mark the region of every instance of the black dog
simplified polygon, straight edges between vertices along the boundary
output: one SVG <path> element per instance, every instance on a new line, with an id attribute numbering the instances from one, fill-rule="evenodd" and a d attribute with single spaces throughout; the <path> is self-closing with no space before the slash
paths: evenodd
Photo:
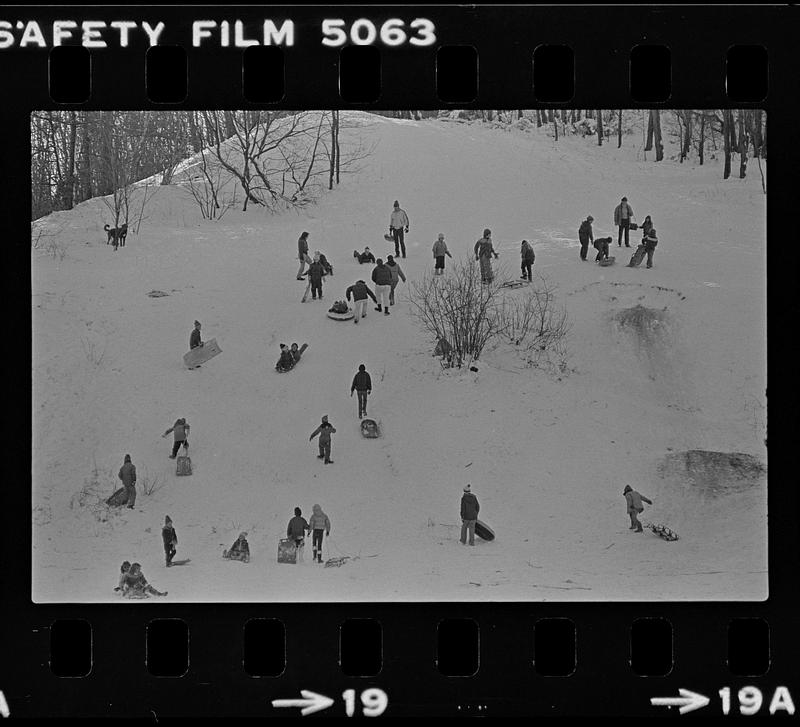
<path id="1" fill-rule="evenodd" d="M 127 234 L 127 230 L 128 226 L 126 222 L 118 228 L 111 228 L 107 223 L 103 228 L 107 233 L 107 244 L 113 243 L 120 246 L 125 246 L 125 242 Z"/>

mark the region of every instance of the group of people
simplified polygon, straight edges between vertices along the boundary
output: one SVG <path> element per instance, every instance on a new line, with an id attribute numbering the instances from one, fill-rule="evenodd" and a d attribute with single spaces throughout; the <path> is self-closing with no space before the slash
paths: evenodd
<path id="1" fill-rule="evenodd" d="M 312 515 L 308 522 L 304 518 L 300 507 L 294 507 L 294 516 L 290 520 L 287 527 L 287 536 L 294 544 L 297 550 L 297 558 L 299 562 L 303 562 L 303 551 L 306 534 L 312 535 L 313 562 L 322 563 L 323 535 L 330 536 L 331 525 L 329 517 L 322 510 L 320 504 L 314 504 L 312 508 Z"/>
<path id="2" fill-rule="evenodd" d="M 282 372 L 290 371 L 298 363 L 307 344 L 305 344 L 301 350 L 295 341 L 290 347 L 283 343 L 280 344 L 280 356 L 275 369 Z"/>
<path id="3" fill-rule="evenodd" d="M 578 231 L 580 246 L 580 260 L 586 260 L 589 244 L 592 244 L 597 251 L 595 262 L 609 259 L 609 248 L 613 240 L 610 236 L 596 239 L 593 236 L 592 224 L 594 219 L 590 214 L 581 224 Z M 622 197 L 620 204 L 614 208 L 614 226 L 618 228 L 618 247 L 622 246 L 624 238 L 625 247 L 630 247 L 629 230 L 636 229 L 634 212 L 626 197 Z M 641 226 L 642 234 L 642 252 L 647 255 L 647 268 L 653 268 L 653 257 L 658 241 L 657 235 L 650 215 L 647 215 Z M 633 266 L 639 263 L 634 261 L 628 266 Z"/>

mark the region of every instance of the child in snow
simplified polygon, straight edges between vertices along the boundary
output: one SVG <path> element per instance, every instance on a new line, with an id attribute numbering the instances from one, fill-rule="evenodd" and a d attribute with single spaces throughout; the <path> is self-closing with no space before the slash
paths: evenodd
<path id="1" fill-rule="evenodd" d="M 247 539 L 247 532 L 242 532 L 229 550 L 223 550 L 223 558 L 228 559 L 237 560 L 245 563 L 249 563 L 250 555 L 249 545 Z"/>
<path id="2" fill-rule="evenodd" d="M 190 350 L 198 347 L 202 347 L 204 344 L 201 339 L 200 328 L 201 330 L 201 325 L 199 321 L 195 320 L 194 323 L 194 328 L 190 335 Z"/>
<path id="3" fill-rule="evenodd" d="M 322 553 L 323 533 L 329 537 L 331 526 L 328 516 L 321 510 L 320 504 L 314 504 L 312 510 L 312 515 L 309 522 L 309 528 L 312 532 L 313 560 L 322 564 Z"/>
<path id="4" fill-rule="evenodd" d="M 395 305 L 395 300 L 394 291 L 400 280 L 405 282 L 406 278 L 401 268 L 392 255 L 388 255 L 386 265 L 389 269 L 391 274 L 391 285 L 389 295 L 389 305 Z"/>
<path id="5" fill-rule="evenodd" d="M 491 260 L 492 254 L 496 260 L 499 254 L 494 250 L 492 243 L 490 230 L 486 228 L 483 233 L 483 237 L 476 242 L 474 248 L 475 259 L 480 263 L 481 278 L 483 283 L 490 283 L 493 279 L 493 274 Z"/>
<path id="6" fill-rule="evenodd" d="M 322 417 L 320 426 L 316 428 L 309 438 L 310 442 L 315 436 L 319 435 L 319 453 L 318 458 L 323 459 L 325 464 L 334 463 L 330 458 L 331 448 L 331 435 L 337 431 L 328 421 L 327 415 Z"/>
<path id="7" fill-rule="evenodd" d="M 127 508 L 133 509 L 136 498 L 136 491 L 135 487 L 136 481 L 136 468 L 132 463 L 130 454 L 126 454 L 124 458 L 124 462 L 118 474 L 119 479 L 121 480 L 127 494 Z"/>
<path id="8" fill-rule="evenodd" d="M 168 515 L 165 518 L 165 523 L 162 529 L 162 537 L 166 561 L 166 566 L 169 567 L 172 565 L 172 560 L 176 552 L 176 546 L 178 541 L 176 532 L 171 519 Z"/>
<path id="9" fill-rule="evenodd" d="M 656 230 L 651 224 L 643 239 L 643 243 L 645 246 L 645 250 L 647 254 L 647 261 L 646 268 L 653 268 L 653 254 L 658 243 L 658 239 L 656 235 Z"/>
<path id="10" fill-rule="evenodd" d="M 452 256 L 447 248 L 444 233 L 438 233 L 437 241 L 434 244 L 432 250 L 435 261 L 435 266 L 434 271 L 435 275 L 441 275 L 444 273 L 445 263 L 445 256 L 449 256 L 452 260 Z"/>
<path id="11" fill-rule="evenodd" d="M 322 281 L 325 274 L 325 270 L 320 262 L 320 253 L 316 251 L 312 262 L 309 266 L 308 270 L 305 274 L 310 279 L 310 287 L 312 295 L 312 300 L 317 300 L 317 295 L 321 301 L 322 297 Z"/>
<path id="12" fill-rule="evenodd" d="M 188 425 L 185 418 L 178 418 L 172 428 L 165 431 L 161 438 L 166 438 L 170 432 L 174 434 L 174 440 L 172 452 L 169 458 L 175 459 L 181 446 L 188 452 L 188 436 L 190 429 L 190 425 Z"/>
<path id="13" fill-rule="evenodd" d="M 120 571 L 120 576 L 118 586 L 114 588 L 114 591 L 123 591 L 124 594 L 125 578 L 126 574 L 128 573 L 131 567 L 131 563 L 127 560 L 122 563 Z"/>
<path id="14" fill-rule="evenodd" d="M 323 253 L 319 252 L 319 261 L 322 266 L 324 270 L 326 275 L 333 276 L 333 267 L 326 257 Z"/>
<path id="15" fill-rule="evenodd" d="M 283 371 L 288 371 L 294 367 L 296 361 L 289 347 L 285 344 L 281 343 L 280 346 L 281 352 L 279 360 L 275 366 L 276 370 Z"/>
<path id="16" fill-rule="evenodd" d="M 373 270 L 372 275 L 372 280 L 375 285 L 375 295 L 377 299 L 377 307 L 374 309 L 379 312 L 383 311 L 386 315 L 390 315 L 389 306 L 389 294 L 391 289 L 392 277 L 390 269 L 386 266 L 381 258 L 377 258 L 376 266 Z"/>
<path id="17" fill-rule="evenodd" d="M 375 263 L 375 257 L 371 252 L 369 247 L 365 247 L 364 252 L 359 254 L 357 250 L 354 250 L 353 256 L 357 259 L 360 264 L 369 263 Z"/>
<path id="18" fill-rule="evenodd" d="M 478 517 L 480 507 L 477 498 L 471 491 L 471 485 L 468 483 L 463 490 L 460 512 L 462 520 L 462 524 L 460 540 L 461 544 L 467 544 L 467 536 L 469 536 L 469 545 L 474 546 L 475 527 Z"/>
<path id="19" fill-rule="evenodd" d="M 651 505 L 653 504 L 651 500 L 645 497 L 633 489 L 630 485 L 626 485 L 623 492 L 626 500 L 627 508 L 627 513 L 629 514 L 631 522 L 630 528 L 636 532 L 643 532 L 642 526 L 637 517 L 644 509 L 642 503 L 643 501 Z"/>
<path id="20" fill-rule="evenodd" d="M 532 245 L 527 240 L 523 240 L 521 244 L 521 279 L 531 282 L 532 278 L 531 268 L 535 261 L 535 254 Z"/>
<path id="21" fill-rule="evenodd" d="M 291 344 L 290 352 L 295 363 L 299 361 L 302 355 L 297 343 L 295 342 Z M 307 344 L 304 345 L 307 346 Z"/>
<path id="22" fill-rule="evenodd" d="M 595 261 L 598 262 L 603 259 L 608 259 L 609 255 L 609 246 L 612 241 L 612 237 L 595 238 L 593 245 L 598 252 Z"/>
<path id="23" fill-rule="evenodd" d="M 297 549 L 297 558 L 298 562 L 303 562 L 303 555 L 304 539 L 306 534 L 309 530 L 309 523 L 302 517 L 302 513 L 300 507 L 294 507 L 294 516 L 289 522 L 287 528 L 287 537 L 291 539 L 295 544 Z"/>
<path id="24" fill-rule="evenodd" d="M 149 584 L 142 571 L 139 563 L 133 563 L 128 572 L 124 575 L 123 594 L 127 597 L 141 597 L 147 594 L 152 594 L 158 596 L 166 596 L 168 592 L 160 592 Z"/>
<path id="25" fill-rule="evenodd" d="M 580 249 L 580 258 L 585 261 L 587 258 L 588 247 L 590 243 L 593 243 L 593 236 L 592 223 L 594 218 L 590 215 L 581 224 L 578 231 L 581 248 Z"/>

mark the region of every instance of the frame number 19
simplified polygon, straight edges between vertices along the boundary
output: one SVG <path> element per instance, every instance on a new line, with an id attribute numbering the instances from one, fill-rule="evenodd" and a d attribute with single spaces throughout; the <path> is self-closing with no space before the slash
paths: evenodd
<path id="1" fill-rule="evenodd" d="M 378 717 L 385 711 L 388 705 L 388 696 L 382 689 L 376 688 L 370 688 L 363 691 L 360 696 L 361 703 L 363 707 L 363 716 L 368 717 Z M 353 717 L 355 713 L 356 701 L 356 692 L 352 689 L 348 689 L 342 693 L 345 704 L 345 712 L 348 717 Z"/>

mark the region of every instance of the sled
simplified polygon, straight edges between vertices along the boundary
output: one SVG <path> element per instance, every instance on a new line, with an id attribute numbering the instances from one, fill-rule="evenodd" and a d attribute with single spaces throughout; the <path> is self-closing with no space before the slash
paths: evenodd
<path id="1" fill-rule="evenodd" d="M 305 303 L 307 300 L 308 294 L 310 290 L 311 286 L 311 282 L 310 278 L 309 278 L 306 289 L 305 290 L 301 300 L 301 303 Z"/>
<path id="2" fill-rule="evenodd" d="M 615 257 L 613 256 L 607 257 L 609 258 L 599 260 L 598 263 L 601 266 L 610 266 L 614 264 L 615 262 Z"/>
<path id="3" fill-rule="evenodd" d="M 487 525 L 482 521 L 478 519 L 475 526 L 475 534 L 483 540 L 489 542 L 495 540 L 495 535 L 493 530 Z"/>
<path id="4" fill-rule="evenodd" d="M 379 425 L 372 419 L 365 419 L 361 421 L 360 428 L 362 436 L 366 438 L 377 438 L 381 436 Z"/>
<path id="5" fill-rule="evenodd" d="M 384 240 L 388 242 L 392 242 L 395 240 L 394 239 L 393 235 L 389 234 L 384 234 Z"/>
<path id="6" fill-rule="evenodd" d="M 175 566 L 182 566 L 187 564 L 191 562 L 191 559 L 187 558 L 188 559 L 174 560 L 171 562 L 170 567 Z"/>
<path id="7" fill-rule="evenodd" d="M 279 563 L 285 563 L 296 564 L 297 560 L 297 547 L 294 541 L 288 538 L 279 540 L 277 559 Z"/>
<path id="8" fill-rule="evenodd" d="M 644 258 L 646 253 L 646 249 L 644 244 L 640 244 L 635 251 L 632 256 L 628 265 L 628 267 L 638 267 L 642 262 Z"/>
<path id="9" fill-rule="evenodd" d="M 126 488 L 122 487 L 115 492 L 105 502 L 110 506 L 122 506 L 128 503 L 128 496 Z"/>
<path id="10" fill-rule="evenodd" d="M 500 287 L 513 289 L 521 287 L 528 285 L 530 281 L 526 280 L 519 279 L 521 280 L 513 280 L 502 283 Z"/>
<path id="11" fill-rule="evenodd" d="M 181 455 L 177 457 L 176 472 L 176 476 L 187 476 L 192 474 L 191 458 L 187 455 Z"/>
<path id="12" fill-rule="evenodd" d="M 329 310 L 326 315 L 333 320 L 344 321 L 353 319 L 355 314 L 353 309 L 348 309 L 348 311 L 343 313 L 337 313 Z"/>
<path id="13" fill-rule="evenodd" d="M 222 352 L 215 339 L 211 339 L 199 347 L 192 349 L 183 356 L 183 361 L 188 368 L 194 368 L 206 362 L 217 355 Z"/>
<path id="14" fill-rule="evenodd" d="M 298 350 L 298 359 L 288 368 L 283 368 L 279 367 L 279 364 L 276 364 L 275 368 L 277 372 L 282 373 L 290 371 L 299 363 L 300 358 L 305 350 L 308 348 L 308 344 L 304 343 Z"/>

